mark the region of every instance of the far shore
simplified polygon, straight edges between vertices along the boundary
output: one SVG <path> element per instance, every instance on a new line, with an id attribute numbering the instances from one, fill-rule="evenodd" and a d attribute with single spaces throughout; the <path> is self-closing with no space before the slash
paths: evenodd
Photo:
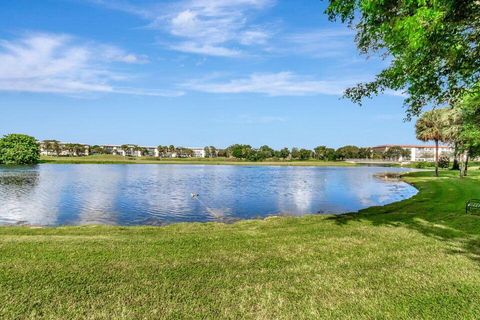
<path id="1" fill-rule="evenodd" d="M 142 157 L 127 157 L 112 155 L 94 155 L 90 156 L 70 157 L 41 156 L 40 163 L 59 164 L 177 164 L 200 165 L 228 165 L 251 166 L 356 166 L 356 164 L 343 161 L 331 161 L 309 160 L 302 161 L 296 160 L 270 160 L 253 162 L 255 161 L 245 161 L 237 159 L 223 158 L 164 158 Z"/>

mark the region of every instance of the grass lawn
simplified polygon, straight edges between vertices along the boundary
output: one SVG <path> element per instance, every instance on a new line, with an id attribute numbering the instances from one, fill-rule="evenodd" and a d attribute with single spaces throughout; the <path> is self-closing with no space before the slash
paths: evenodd
<path id="1" fill-rule="evenodd" d="M 411 199 L 383 207 L 374 207 L 355 214 L 338 217 L 315 215 L 300 218 L 286 217 L 244 221 L 233 224 L 178 224 L 165 227 L 101 227 L 97 226 L 53 228 L 0 227 L 0 319 L 23 318 L 101 319 L 186 318 L 214 319 L 219 318 L 291 319 L 321 318 L 353 319 L 478 319 L 480 315 L 480 216 L 464 214 L 464 201 L 470 198 L 480 198 L 480 171 L 472 170 L 468 178 L 458 179 L 456 173 L 442 172 L 441 178 L 433 178 L 431 172 L 412 173 L 405 179 L 419 188 L 420 193 Z"/>
<path id="2" fill-rule="evenodd" d="M 308 160 L 304 161 L 286 160 L 275 160 L 254 162 L 250 161 L 243 161 L 238 159 L 220 158 L 169 158 L 139 157 L 125 157 L 117 155 L 90 155 L 92 156 L 76 157 L 63 157 L 41 156 L 41 163 L 83 164 L 189 164 L 212 165 L 276 165 L 299 166 L 354 166 L 355 164 L 349 163 L 342 161 L 328 161 Z"/>

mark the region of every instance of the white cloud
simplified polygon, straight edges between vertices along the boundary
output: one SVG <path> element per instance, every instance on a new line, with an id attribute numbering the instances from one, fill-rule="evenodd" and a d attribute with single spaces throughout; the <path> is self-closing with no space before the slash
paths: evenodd
<path id="1" fill-rule="evenodd" d="M 328 95 L 341 95 L 345 89 L 353 84 L 352 81 L 322 80 L 318 80 L 307 77 L 297 75 L 291 72 L 281 72 L 277 73 L 255 73 L 246 78 L 234 79 L 226 81 L 205 81 L 205 79 L 185 83 L 184 86 L 192 90 L 210 93 L 227 93 L 231 94 L 250 93 L 264 94 L 271 96 L 299 96 L 325 94 Z"/>
<path id="2" fill-rule="evenodd" d="M 126 52 L 119 48 L 109 45 L 82 42 L 70 36 L 54 34 L 29 34 L 19 39 L 12 41 L 0 40 L 0 91 L 40 92 L 51 93 L 60 93 L 76 95 L 87 93 L 112 93 L 158 95 L 175 95 L 177 94 L 159 91 L 146 91 L 142 89 L 118 89 L 114 84 L 119 81 L 129 80 L 127 76 L 112 71 L 111 65 L 117 63 L 146 63 L 146 57 L 134 55 Z"/>
<path id="3" fill-rule="evenodd" d="M 192 53 L 205 55 L 223 57 L 239 57 L 243 55 L 242 51 L 226 48 L 227 47 L 209 45 L 207 44 L 202 44 L 195 42 L 182 42 L 182 43 L 171 45 L 170 48 L 179 51 L 188 53 Z"/>
<path id="4" fill-rule="evenodd" d="M 110 62 L 120 62 L 130 64 L 141 64 L 149 62 L 147 56 L 143 55 L 137 55 L 130 53 L 126 52 L 120 48 L 114 46 L 108 45 L 102 45 L 97 48 L 99 52 L 101 57 Z"/>
<path id="5" fill-rule="evenodd" d="M 167 47 L 173 50 L 189 53 L 205 55 L 229 57 L 239 57 L 244 55 L 246 47 L 265 43 L 271 36 L 266 28 L 252 23 L 251 14 L 272 6 L 276 0 L 194 0 L 172 1 L 166 4 L 153 6 L 137 6 L 127 2 L 95 0 L 90 1 L 111 9 L 123 11 L 140 17 L 149 21 L 149 28 L 159 30 L 169 35 L 172 39 L 166 40 L 162 37 L 161 43 L 167 42 Z M 239 50 L 239 46 L 244 48 Z"/>
<path id="6" fill-rule="evenodd" d="M 293 54 L 300 54 L 317 58 L 328 58 L 344 56 L 354 54 L 356 53 L 354 38 L 354 31 L 347 29 L 322 29 L 318 30 L 312 30 L 288 34 L 279 42 L 284 44 L 280 47 L 275 48 L 275 51 L 282 53 Z"/>

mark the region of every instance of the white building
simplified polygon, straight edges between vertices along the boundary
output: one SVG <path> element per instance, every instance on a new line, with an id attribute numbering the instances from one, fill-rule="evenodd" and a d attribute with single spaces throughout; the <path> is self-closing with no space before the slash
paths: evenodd
<path id="1" fill-rule="evenodd" d="M 126 145 L 101 145 L 101 147 L 107 152 L 105 153 L 124 156 L 142 157 L 143 156 L 159 157 L 159 153 L 157 147 L 148 146 Z"/>
<path id="2" fill-rule="evenodd" d="M 39 142 L 41 155 L 54 156 L 86 156 L 95 153 L 95 149 L 86 144 L 70 143 L 61 142 L 53 140 L 44 140 L 46 141 Z M 126 145 L 100 145 L 99 147 L 103 149 L 103 153 L 115 155 L 134 157 L 160 157 L 160 152 L 156 146 L 141 146 L 130 144 Z M 193 151 L 193 157 L 204 158 L 206 155 L 205 151 L 203 147 L 194 147 L 190 148 L 185 148 Z M 176 151 L 169 153 L 168 157 L 175 158 L 179 156 Z"/>
<path id="3" fill-rule="evenodd" d="M 206 154 L 205 151 L 203 147 L 191 147 L 187 149 L 191 149 L 193 152 L 193 156 L 197 158 L 205 158 Z"/>
<path id="4" fill-rule="evenodd" d="M 40 150 L 40 155 L 51 156 L 89 156 L 89 145 L 85 144 L 75 143 L 60 142 L 55 140 L 47 140 L 39 142 Z"/>
<path id="5" fill-rule="evenodd" d="M 400 158 L 399 161 L 427 161 L 431 162 L 436 161 L 436 150 L 435 146 L 411 145 L 382 145 L 380 146 L 372 147 L 372 151 L 382 152 L 386 152 L 390 148 L 395 147 L 399 147 L 406 150 L 410 152 L 410 156 L 409 159 L 403 159 L 403 157 Z M 439 146 L 439 157 L 447 157 L 452 159 L 454 150 L 449 146 Z"/>

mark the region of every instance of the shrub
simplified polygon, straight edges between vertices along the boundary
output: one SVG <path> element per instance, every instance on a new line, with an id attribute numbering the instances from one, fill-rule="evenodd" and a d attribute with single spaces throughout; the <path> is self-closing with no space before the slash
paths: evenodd
<path id="1" fill-rule="evenodd" d="M 449 168 L 450 162 L 450 161 L 449 157 L 445 156 L 441 156 L 443 157 L 440 157 L 438 163 L 439 167 L 445 169 Z"/>
<path id="2" fill-rule="evenodd" d="M 435 167 L 435 163 L 433 162 L 415 162 L 410 165 L 414 168 L 420 169 L 431 168 Z"/>
<path id="3" fill-rule="evenodd" d="M 5 164 L 21 165 L 32 164 L 38 163 L 40 154 L 40 149 L 37 143 L 36 139 L 30 136 L 21 134 L 9 134 L 0 139 L 0 163 Z"/>

